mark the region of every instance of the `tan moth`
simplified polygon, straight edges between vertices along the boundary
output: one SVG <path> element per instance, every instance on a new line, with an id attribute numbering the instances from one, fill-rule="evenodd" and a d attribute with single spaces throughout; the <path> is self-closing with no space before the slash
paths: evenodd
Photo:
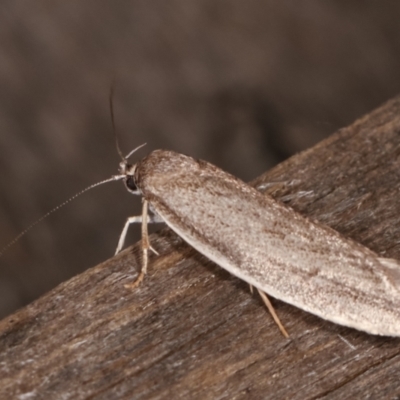
<path id="1" fill-rule="evenodd" d="M 343 236 L 331 228 L 306 218 L 289 207 L 258 191 L 237 178 L 207 162 L 167 150 L 156 150 L 135 164 L 130 164 L 127 160 L 140 146 L 123 158 L 117 143 L 117 149 L 123 160 L 120 164 L 119 174 L 90 186 L 53 209 L 33 223 L 0 251 L 0 256 L 39 222 L 90 189 L 111 181 L 123 180 L 129 192 L 143 196 L 143 206 L 142 215 L 128 218 L 119 240 L 116 253 L 122 250 L 129 224 L 142 222 L 143 267 L 136 281 L 126 286 L 131 288 L 138 286 L 146 274 L 150 247 L 147 229 L 147 222 L 164 222 L 192 247 L 220 266 L 257 289 L 283 334 L 288 336 L 265 293 L 332 322 L 373 334 L 388 336 L 400 336 L 400 261 L 384 258 L 362 245 Z"/>

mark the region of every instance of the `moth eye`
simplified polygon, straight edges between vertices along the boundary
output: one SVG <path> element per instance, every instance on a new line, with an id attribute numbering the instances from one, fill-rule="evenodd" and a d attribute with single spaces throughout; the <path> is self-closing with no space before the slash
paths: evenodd
<path id="1" fill-rule="evenodd" d="M 129 191 L 136 192 L 138 192 L 138 189 L 133 177 L 134 176 L 128 175 L 125 181 L 125 183 Z"/>

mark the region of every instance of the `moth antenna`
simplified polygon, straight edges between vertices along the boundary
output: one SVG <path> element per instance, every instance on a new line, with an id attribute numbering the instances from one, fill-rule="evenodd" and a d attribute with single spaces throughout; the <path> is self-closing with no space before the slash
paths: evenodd
<path id="1" fill-rule="evenodd" d="M 116 128 L 114 114 L 114 110 L 113 101 L 115 86 L 115 79 L 114 77 L 110 90 L 109 100 L 111 119 L 113 132 L 115 140 L 116 148 L 119 155 L 123 162 L 125 159 L 119 145 L 119 143 Z"/>
<path id="2" fill-rule="evenodd" d="M 122 161 L 126 161 L 130 156 L 142 147 L 146 145 L 146 143 L 143 144 L 139 146 L 134 149 L 125 157 L 124 157 L 119 144 L 115 121 L 114 113 L 113 100 L 115 88 L 115 78 L 114 78 L 111 86 L 109 100 L 112 125 L 116 146 L 117 151 Z"/>
<path id="3" fill-rule="evenodd" d="M 128 159 L 129 159 L 130 156 L 138 150 L 146 145 L 148 143 L 144 143 L 140 145 L 131 151 L 124 159 L 124 161 Z"/>
<path id="4" fill-rule="evenodd" d="M 62 203 L 52 209 L 41 217 L 35 221 L 24 230 L 10 242 L 5 246 L 1 249 L 0 254 L 0 259 L 6 251 L 17 242 L 24 236 L 34 227 L 41 222 L 46 218 L 71 202 L 81 195 L 90 190 L 96 187 L 109 182 L 118 180 L 123 179 L 126 175 L 116 175 L 112 177 L 102 181 L 98 182 L 87 187 L 74 195 Z"/>

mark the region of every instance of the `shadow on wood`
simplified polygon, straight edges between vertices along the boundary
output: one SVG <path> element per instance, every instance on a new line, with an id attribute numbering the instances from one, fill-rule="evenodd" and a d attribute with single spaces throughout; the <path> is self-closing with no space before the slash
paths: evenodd
<path id="1" fill-rule="evenodd" d="M 0 398 L 49 399 L 125 398 L 148 399 L 172 397 L 190 399 L 243 398 L 300 399 L 329 397 L 330 399 L 394 397 L 400 393 L 400 339 L 373 336 L 330 323 L 287 304 L 273 300 L 277 312 L 290 334 L 290 340 L 284 339 L 259 298 L 250 294 L 247 285 L 198 254 L 167 228 L 151 236 L 151 244 L 161 255 L 150 255 L 149 272 L 143 284 L 134 291 L 124 288 L 124 284 L 131 282 L 140 264 L 140 249 L 137 244 L 109 260 L 62 284 L 33 303 L 0 322 Z M 385 257 L 400 258 L 400 96 L 312 148 L 291 158 L 252 182 L 254 186 L 313 218 L 360 242 Z"/>

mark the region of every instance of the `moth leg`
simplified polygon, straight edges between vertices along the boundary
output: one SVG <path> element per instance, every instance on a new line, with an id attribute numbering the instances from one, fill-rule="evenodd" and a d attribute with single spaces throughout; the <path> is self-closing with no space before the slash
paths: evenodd
<path id="1" fill-rule="evenodd" d="M 287 332 L 276 313 L 270 301 L 265 293 L 259 289 L 257 289 L 261 297 L 273 318 L 275 322 L 278 326 L 282 333 L 286 338 L 290 338 Z"/>
<path id="2" fill-rule="evenodd" d="M 136 223 L 141 223 L 142 221 L 142 216 L 133 216 L 128 218 L 125 224 L 120 236 L 115 254 L 116 255 L 121 251 L 124 245 L 128 229 L 131 224 Z"/>
<path id="3" fill-rule="evenodd" d="M 115 255 L 119 253 L 122 249 L 124 245 L 128 229 L 131 224 L 136 223 L 142 223 L 143 217 L 143 213 L 142 215 L 129 217 L 126 222 L 120 236 L 115 254 Z M 150 215 L 149 214 L 147 223 L 155 223 L 164 222 L 161 217 L 157 214 L 153 214 L 155 215 Z M 157 255 L 159 255 L 157 251 L 151 247 L 149 248 Z"/>
<path id="4" fill-rule="evenodd" d="M 146 202 L 148 203 L 148 208 L 151 212 L 150 216 L 149 214 L 148 217 L 148 223 L 164 223 L 164 221 L 158 213 L 157 215 L 157 213 L 151 204 L 151 203 Z M 159 255 L 159 254 L 149 243 L 149 248 L 154 254 Z"/>
<path id="5" fill-rule="evenodd" d="M 142 265 L 141 270 L 138 276 L 134 282 L 130 284 L 124 285 L 126 289 L 127 288 L 133 289 L 139 285 L 143 281 L 144 277 L 147 272 L 148 260 L 148 250 L 150 249 L 155 250 L 151 248 L 149 240 L 148 229 L 148 202 L 143 197 L 143 203 L 141 220 L 142 222 L 141 228 L 142 238 L 141 242 L 142 250 Z"/>

